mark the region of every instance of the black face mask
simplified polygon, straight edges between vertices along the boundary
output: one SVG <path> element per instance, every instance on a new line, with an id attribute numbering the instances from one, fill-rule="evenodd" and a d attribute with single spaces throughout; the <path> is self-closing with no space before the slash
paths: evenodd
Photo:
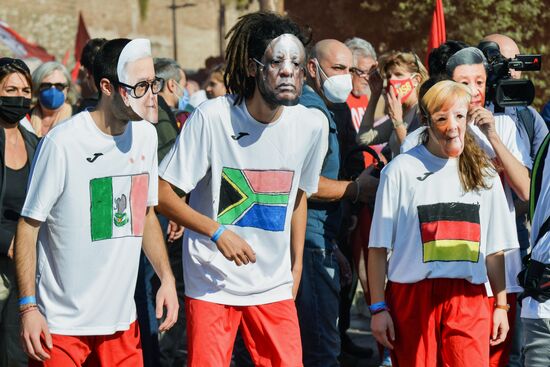
<path id="1" fill-rule="evenodd" d="M 9 124 L 14 124 L 18 122 L 29 112 L 31 104 L 31 99 L 23 97 L 2 96 L 0 99 L 0 119 L 4 121 Z"/>

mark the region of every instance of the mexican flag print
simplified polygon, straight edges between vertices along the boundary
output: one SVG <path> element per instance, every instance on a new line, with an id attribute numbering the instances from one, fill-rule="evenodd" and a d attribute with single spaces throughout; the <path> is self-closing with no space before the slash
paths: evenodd
<path id="1" fill-rule="evenodd" d="M 143 232 L 147 202 L 149 175 L 146 173 L 143 174 L 98 178 L 90 180 L 90 203 L 91 235 L 92 241 L 96 241 L 126 237 L 141 237 Z"/>

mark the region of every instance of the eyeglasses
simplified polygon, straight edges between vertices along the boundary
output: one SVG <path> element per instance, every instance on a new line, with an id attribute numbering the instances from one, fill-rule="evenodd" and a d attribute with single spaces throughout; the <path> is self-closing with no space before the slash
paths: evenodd
<path id="1" fill-rule="evenodd" d="M 20 68 L 29 73 L 30 73 L 30 71 L 28 67 L 22 60 L 14 58 L 7 57 L 4 57 L 0 58 L 0 67 L 15 65 Z"/>
<path id="2" fill-rule="evenodd" d="M 57 90 L 62 91 L 68 87 L 69 86 L 65 83 L 51 83 L 45 82 L 47 83 L 41 83 L 39 87 L 40 92 L 41 91 L 49 89 L 53 87 L 55 87 Z"/>
<path id="3" fill-rule="evenodd" d="M 135 98 L 140 98 L 144 96 L 147 92 L 150 87 L 153 94 L 158 94 L 163 88 L 165 81 L 164 79 L 157 77 L 151 82 L 145 81 L 139 82 L 133 86 L 131 86 L 121 82 L 117 83 L 119 84 L 129 90 L 130 90 L 130 95 Z"/>
<path id="4" fill-rule="evenodd" d="M 354 74 L 361 78 L 363 77 L 367 77 L 378 69 L 375 63 L 369 70 L 363 70 L 359 68 L 355 67 L 353 67 L 349 68 L 349 71 Z"/>
<path id="5" fill-rule="evenodd" d="M 268 65 L 269 68 L 275 70 L 275 69 L 279 71 L 280 72 L 287 64 L 287 60 L 280 60 L 274 59 L 269 62 Z M 304 66 L 301 64 L 296 62 L 290 61 L 289 61 L 292 71 L 293 75 L 296 72 L 301 72 L 305 70 Z M 266 65 L 255 58 L 253 58 L 254 61 L 263 68 L 267 67 L 266 66 Z"/>

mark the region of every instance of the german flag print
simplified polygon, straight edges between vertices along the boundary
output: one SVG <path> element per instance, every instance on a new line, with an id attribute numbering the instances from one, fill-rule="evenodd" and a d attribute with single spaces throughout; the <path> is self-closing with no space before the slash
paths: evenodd
<path id="1" fill-rule="evenodd" d="M 247 227 L 253 227 L 269 231 L 283 231 L 285 224 L 290 191 L 291 191 L 294 172 L 286 170 L 245 170 L 223 167 L 219 199 L 220 201 L 217 219 L 220 224 Z"/>
<path id="2" fill-rule="evenodd" d="M 479 204 L 451 203 L 439 203 L 428 205 L 421 205 L 417 207 L 420 225 L 421 236 L 423 244 L 423 262 L 446 261 L 444 262 L 459 261 L 472 262 L 476 263 L 479 261 L 480 247 L 480 229 L 479 208 Z"/>

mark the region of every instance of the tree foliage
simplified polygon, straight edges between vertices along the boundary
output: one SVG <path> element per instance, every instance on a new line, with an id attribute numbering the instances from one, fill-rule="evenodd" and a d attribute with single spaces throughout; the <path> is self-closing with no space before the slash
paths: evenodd
<path id="1" fill-rule="evenodd" d="M 540 108 L 546 101 L 550 100 L 550 59 L 544 59 L 550 50 L 549 38 L 550 14 L 544 0 L 524 0 L 520 2 L 511 0 L 443 0 L 447 35 L 447 39 L 460 40 L 475 46 L 486 35 L 493 33 L 500 33 L 508 35 L 516 41 L 522 53 L 543 53 L 543 71 L 524 73 L 536 84 L 537 94 L 535 106 Z M 398 1 L 394 0 L 370 0 L 361 2 L 359 10 L 365 19 L 376 19 L 376 22 L 367 22 L 361 33 L 367 39 L 372 39 L 376 33 L 382 31 L 381 40 L 378 46 L 380 51 L 406 48 L 415 50 L 424 57 L 427 45 L 427 41 L 435 0 Z"/>

